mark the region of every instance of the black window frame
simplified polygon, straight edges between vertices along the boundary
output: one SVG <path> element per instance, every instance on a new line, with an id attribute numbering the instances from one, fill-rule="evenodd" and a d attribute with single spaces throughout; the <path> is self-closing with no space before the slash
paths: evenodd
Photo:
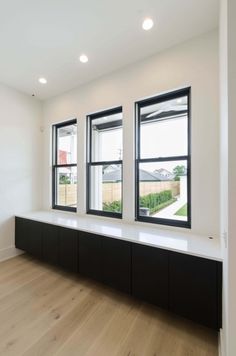
<path id="1" fill-rule="evenodd" d="M 181 227 L 186 228 L 191 228 L 191 87 L 185 88 L 162 94 L 149 98 L 135 102 L 135 220 L 138 221 L 151 223 L 169 226 Z M 139 164 L 142 163 L 165 162 L 170 161 L 179 161 L 183 160 L 187 162 L 187 214 L 188 218 L 187 221 L 176 220 L 172 219 L 156 218 L 148 216 L 148 217 L 140 215 L 139 202 Z M 166 101 L 183 97 L 183 96 L 187 96 L 187 100 L 188 106 L 187 112 L 188 128 L 187 132 L 188 138 L 187 155 L 181 156 L 160 157 L 152 158 L 141 158 L 140 145 L 140 135 L 141 117 L 140 112 L 141 108 L 151 105 L 160 103 Z"/>
<path id="2" fill-rule="evenodd" d="M 88 214 L 107 217 L 122 219 L 123 213 L 123 156 L 122 160 L 102 161 L 92 161 L 92 137 L 91 122 L 96 119 L 106 116 L 110 116 L 114 114 L 123 113 L 123 107 L 119 106 L 114 108 L 105 110 L 95 113 L 87 115 L 87 156 L 86 179 L 86 213 Z M 121 165 L 121 181 L 122 185 L 121 188 L 122 204 L 122 208 L 121 213 L 104 211 L 102 210 L 92 209 L 90 206 L 90 202 L 91 194 L 90 190 L 91 176 L 91 167 L 97 166 L 108 165 L 112 164 Z M 123 129 L 123 121 L 122 123 L 122 131 Z M 111 125 L 108 126 L 111 127 Z"/>
<path id="3" fill-rule="evenodd" d="M 58 137 L 57 132 L 60 128 L 68 126 L 77 124 L 77 118 L 70 120 L 53 125 L 52 130 L 52 137 L 53 135 L 52 144 L 52 196 L 52 209 L 66 211 L 72 212 L 76 212 L 77 211 L 77 207 L 72 207 L 60 205 L 56 204 L 58 183 L 57 180 L 57 170 L 58 168 L 71 167 L 77 167 L 77 161 L 76 163 L 66 164 L 58 164 Z M 77 198 L 76 200 L 76 206 L 78 203 Z"/>

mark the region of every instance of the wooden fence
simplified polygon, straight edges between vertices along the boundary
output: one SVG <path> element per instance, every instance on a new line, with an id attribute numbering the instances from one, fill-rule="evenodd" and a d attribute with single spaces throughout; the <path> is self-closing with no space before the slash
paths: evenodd
<path id="1" fill-rule="evenodd" d="M 76 206 L 77 200 L 77 185 L 75 184 L 59 184 L 59 202 L 57 202 L 61 205 L 70 206 Z"/>
<path id="2" fill-rule="evenodd" d="M 140 182 L 140 195 L 143 196 L 152 193 L 158 193 L 165 190 L 172 190 L 173 197 L 180 194 L 180 181 L 163 181 L 161 182 Z M 61 205 L 72 206 L 76 205 L 77 197 L 77 184 L 59 184 L 59 204 Z M 116 183 L 103 183 L 102 191 L 103 202 L 109 203 L 113 201 L 121 200 L 121 183 L 120 182 Z M 124 193 L 125 195 L 125 190 Z"/>
<path id="3" fill-rule="evenodd" d="M 180 193 L 180 182 L 178 181 L 164 181 L 160 182 L 141 182 L 140 185 L 140 195 L 143 196 L 147 195 L 151 193 L 158 193 L 165 190 L 171 190 L 173 195 L 174 196 L 178 196 Z M 103 202 L 110 202 L 118 200 L 122 199 L 121 198 L 121 183 L 119 182 L 117 183 L 104 183 L 103 186 Z M 124 193 L 125 195 L 125 190 Z"/>

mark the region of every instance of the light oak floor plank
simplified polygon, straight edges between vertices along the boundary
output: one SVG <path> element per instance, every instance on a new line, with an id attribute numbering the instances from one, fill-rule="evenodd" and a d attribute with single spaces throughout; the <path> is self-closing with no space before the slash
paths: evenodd
<path id="1" fill-rule="evenodd" d="M 156 307 L 143 303 L 94 282 L 66 272 L 35 260 L 25 255 L 21 255 L 0 263 L 0 355 L 9 356 L 166 356 L 217 356 L 217 333 L 208 329 L 173 315 Z"/>

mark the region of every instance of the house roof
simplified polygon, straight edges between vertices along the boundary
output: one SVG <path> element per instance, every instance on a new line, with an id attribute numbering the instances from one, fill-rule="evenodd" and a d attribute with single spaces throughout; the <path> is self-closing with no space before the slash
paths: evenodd
<path id="1" fill-rule="evenodd" d="M 173 180 L 175 176 L 171 173 L 168 171 L 164 169 L 157 170 L 154 172 L 149 172 L 145 170 L 141 169 L 140 168 L 139 173 L 140 181 L 164 181 Z M 119 167 L 115 167 L 113 171 L 103 173 L 103 182 L 108 182 L 121 181 L 121 170 Z"/>
<path id="2" fill-rule="evenodd" d="M 152 173 L 144 170 L 142 169 L 140 169 L 139 172 L 140 181 L 155 181 L 160 180 L 158 176 L 153 172 Z"/>
<path id="3" fill-rule="evenodd" d="M 117 168 L 112 171 L 106 172 L 103 174 L 103 182 L 108 182 L 121 181 L 121 169 L 119 168 Z"/>
<path id="4" fill-rule="evenodd" d="M 167 170 L 162 168 L 154 171 L 155 176 L 157 176 L 161 181 L 172 180 L 175 178 L 175 175 Z"/>

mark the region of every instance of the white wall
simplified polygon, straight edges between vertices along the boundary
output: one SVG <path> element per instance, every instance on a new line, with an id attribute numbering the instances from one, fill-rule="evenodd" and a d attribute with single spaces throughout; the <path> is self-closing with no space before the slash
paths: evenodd
<path id="1" fill-rule="evenodd" d="M 192 86 L 192 230 L 196 233 L 214 235 L 219 235 L 219 117 L 218 72 L 218 33 L 215 31 L 194 39 L 133 65 L 92 82 L 48 101 L 44 102 L 44 195 L 43 204 L 46 209 L 50 208 L 51 202 L 50 179 L 51 165 L 50 151 L 51 147 L 51 124 L 73 117 L 78 117 L 78 160 L 79 172 L 78 213 L 85 213 L 85 140 L 86 114 L 116 106 L 122 105 L 124 114 L 124 180 L 125 184 L 124 197 L 124 220 L 133 222 L 134 207 L 134 102 L 139 99 L 186 86 Z"/>
<path id="2" fill-rule="evenodd" d="M 235 0 L 221 0 L 221 14 L 220 31 L 221 35 L 220 49 L 221 59 L 220 65 L 221 111 L 221 206 L 221 233 L 223 238 L 224 252 L 223 285 L 223 331 L 221 334 L 221 352 L 222 356 L 235 356 L 236 352 L 236 340 L 235 336 L 236 324 L 236 280 L 235 276 L 236 266 L 236 203 L 236 163 L 235 159 L 236 145 L 236 103 L 235 99 L 236 87 L 236 43 L 235 39 L 236 25 L 235 21 L 236 11 L 236 4 Z"/>
<path id="3" fill-rule="evenodd" d="M 18 92 L 5 86 L 0 84 L 0 260 L 13 256 L 18 253 L 14 246 L 14 216 L 15 214 L 40 208 L 41 204 L 41 178 L 41 164 L 42 166 L 41 155 L 42 135 L 40 132 L 40 123 L 42 112 L 41 103 L 36 99 Z"/>

